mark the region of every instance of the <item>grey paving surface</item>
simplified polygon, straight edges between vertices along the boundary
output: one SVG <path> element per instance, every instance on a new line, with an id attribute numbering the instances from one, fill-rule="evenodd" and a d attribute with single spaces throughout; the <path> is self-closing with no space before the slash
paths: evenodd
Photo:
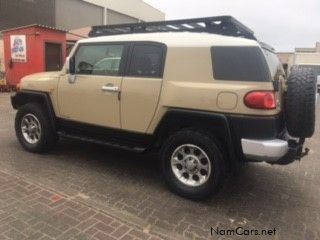
<path id="1" fill-rule="evenodd" d="M 220 193 L 210 200 L 199 202 L 188 201 L 169 192 L 163 181 L 158 166 L 156 156 L 135 154 L 84 143 L 62 140 L 51 154 L 36 155 L 25 152 L 16 141 L 13 126 L 15 113 L 9 103 L 9 94 L 0 94 L 0 239 L 47 239 L 61 237 L 66 234 L 66 239 L 85 239 L 89 238 L 111 239 L 116 237 L 112 235 L 121 225 L 128 230 L 126 239 L 150 239 L 154 237 L 173 239 L 232 239 L 243 238 L 239 236 L 210 235 L 210 228 L 233 229 L 240 227 L 251 230 L 277 229 L 275 236 L 244 236 L 248 239 L 320 239 L 320 137 L 319 132 L 306 144 L 312 149 L 309 156 L 300 163 L 296 162 L 288 166 L 271 166 L 267 164 L 251 164 L 245 167 L 238 176 L 230 178 Z M 81 224 L 84 220 L 78 217 L 90 209 L 95 217 L 88 216 L 86 220 L 97 221 L 93 224 L 101 224 L 95 227 L 89 235 L 83 235 L 88 228 Z M 112 222 L 97 219 L 96 214 L 101 214 Z M 72 217 L 72 219 L 61 217 L 58 213 Z M 44 196 L 40 195 L 42 191 L 49 192 Z M 46 213 L 55 218 L 46 218 Z M 40 232 L 35 238 L 31 235 Z"/>

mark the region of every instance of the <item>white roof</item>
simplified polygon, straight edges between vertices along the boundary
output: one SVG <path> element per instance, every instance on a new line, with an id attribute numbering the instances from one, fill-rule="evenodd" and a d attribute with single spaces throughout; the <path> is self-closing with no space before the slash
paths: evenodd
<path id="1" fill-rule="evenodd" d="M 177 32 L 168 32 L 164 33 L 149 33 L 133 34 L 117 35 L 105 36 L 85 39 L 78 42 L 81 43 L 104 42 L 144 41 L 148 41 L 164 43 L 169 47 L 178 47 L 191 46 L 196 47 L 219 46 L 259 46 L 258 42 L 254 40 L 247 39 L 239 37 L 233 37 L 221 35 L 206 33 Z"/>

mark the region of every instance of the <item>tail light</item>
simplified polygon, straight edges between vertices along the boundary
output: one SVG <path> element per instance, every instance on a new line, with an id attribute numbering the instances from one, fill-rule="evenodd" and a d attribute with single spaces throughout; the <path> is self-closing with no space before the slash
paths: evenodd
<path id="1" fill-rule="evenodd" d="M 249 92 L 244 98 L 244 102 L 247 107 L 254 109 L 264 109 L 268 110 L 275 109 L 276 107 L 276 102 L 275 93 L 272 91 L 252 91 L 254 92 Z"/>

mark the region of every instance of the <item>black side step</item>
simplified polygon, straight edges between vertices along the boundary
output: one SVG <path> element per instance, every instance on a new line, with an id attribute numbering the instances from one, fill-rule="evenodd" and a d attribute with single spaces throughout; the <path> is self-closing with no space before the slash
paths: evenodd
<path id="1" fill-rule="evenodd" d="M 89 137 L 76 135 L 70 134 L 63 132 L 58 132 L 58 135 L 65 138 L 77 140 L 102 145 L 115 148 L 131 151 L 138 152 L 140 153 L 145 151 L 147 149 L 145 148 L 134 146 L 122 145 L 118 143 L 114 142 L 110 142 L 104 141 L 98 139 L 90 138 Z"/>

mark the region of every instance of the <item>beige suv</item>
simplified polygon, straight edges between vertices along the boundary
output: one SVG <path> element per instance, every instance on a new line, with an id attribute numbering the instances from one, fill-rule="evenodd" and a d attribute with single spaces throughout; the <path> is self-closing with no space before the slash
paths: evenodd
<path id="1" fill-rule="evenodd" d="M 234 169 L 241 163 L 247 161 L 257 161 L 275 164 L 287 164 L 305 155 L 308 151 L 303 151 L 304 139 L 314 134 L 316 81 L 307 69 L 293 68 L 291 77 L 287 80 L 279 62 L 271 47 L 257 41 L 252 31 L 230 16 L 198 19 L 93 27 L 89 39 L 79 41 L 72 51 L 64 68 L 60 72 L 40 73 L 23 78 L 18 92 L 12 98 L 12 106 L 18 110 L 15 124 L 16 134 L 22 146 L 29 152 L 45 152 L 52 148 L 60 137 L 76 139 L 139 152 L 156 151 L 160 153 L 164 177 L 171 189 L 183 196 L 191 198 L 203 198 L 218 190 L 224 180 L 226 169 Z"/>

